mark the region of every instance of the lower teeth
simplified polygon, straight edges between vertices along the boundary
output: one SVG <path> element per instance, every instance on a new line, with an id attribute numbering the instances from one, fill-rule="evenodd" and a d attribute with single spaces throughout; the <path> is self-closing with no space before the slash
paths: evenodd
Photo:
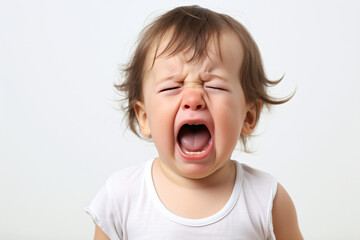
<path id="1" fill-rule="evenodd" d="M 205 150 L 197 152 L 190 152 L 183 149 L 183 150 L 186 154 L 191 155 L 200 154 L 205 152 Z"/>

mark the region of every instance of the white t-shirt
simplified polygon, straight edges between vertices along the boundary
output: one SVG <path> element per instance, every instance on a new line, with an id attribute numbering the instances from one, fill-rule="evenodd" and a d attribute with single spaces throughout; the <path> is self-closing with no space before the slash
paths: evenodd
<path id="1" fill-rule="evenodd" d="M 112 175 L 90 204 L 85 210 L 92 217 L 95 222 L 111 240 L 146 240 L 182 240 L 186 239 L 207 240 L 223 240 L 248 239 L 255 240 L 259 239 L 266 240 L 275 239 L 272 223 L 272 205 L 277 189 L 277 181 L 268 174 L 235 161 L 237 168 L 235 185 L 231 196 L 226 205 L 217 213 L 209 217 L 201 219 L 189 219 L 178 216 L 168 210 L 161 202 L 156 192 L 152 179 L 151 171 L 153 160 L 135 166 L 121 170 Z"/>

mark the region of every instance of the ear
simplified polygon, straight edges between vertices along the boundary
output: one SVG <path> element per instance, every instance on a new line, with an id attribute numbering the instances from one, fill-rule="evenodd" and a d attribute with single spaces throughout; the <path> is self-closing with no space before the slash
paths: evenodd
<path id="1" fill-rule="evenodd" d="M 140 129 L 141 133 L 145 136 L 150 136 L 150 128 L 148 122 L 148 120 L 144 103 L 140 101 L 136 101 L 133 106 L 137 119 Z"/>
<path id="2" fill-rule="evenodd" d="M 257 123 L 257 119 L 259 118 L 258 114 L 260 114 L 262 107 L 262 101 L 258 100 L 257 99 L 256 103 L 251 103 L 253 104 L 248 105 L 245 119 L 243 125 L 241 133 L 248 136 L 252 134 L 255 128 Z M 257 113 L 256 108 L 257 106 L 259 110 Z"/>

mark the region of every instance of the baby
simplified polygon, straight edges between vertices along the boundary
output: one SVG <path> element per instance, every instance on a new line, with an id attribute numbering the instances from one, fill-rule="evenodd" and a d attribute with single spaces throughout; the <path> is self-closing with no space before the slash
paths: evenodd
<path id="1" fill-rule="evenodd" d="M 143 30 L 136 49 L 125 71 L 125 81 L 115 87 L 126 94 L 126 112 L 130 129 L 137 134 L 153 140 L 159 156 L 153 160 L 114 173 L 86 209 L 96 224 L 95 239 L 165 239 L 169 240 L 198 239 L 303 239 L 298 226 L 295 208 L 289 196 L 282 186 L 270 175 L 230 159 L 239 138 L 246 151 L 246 140 L 253 132 L 260 116 L 263 105 L 281 104 L 290 99 L 278 100 L 267 95 L 267 87 L 276 84 L 280 81 L 269 81 L 265 76 L 258 47 L 246 29 L 238 22 L 229 16 L 196 6 L 177 7 L 162 15 Z"/>

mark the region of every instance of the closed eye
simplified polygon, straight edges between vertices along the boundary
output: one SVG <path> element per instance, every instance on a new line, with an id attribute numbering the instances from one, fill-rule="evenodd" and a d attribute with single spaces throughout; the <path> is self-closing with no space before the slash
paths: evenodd
<path id="1" fill-rule="evenodd" d="M 226 89 L 221 87 L 211 86 L 205 86 L 205 88 L 213 90 L 225 91 L 229 91 Z"/>
<path id="2" fill-rule="evenodd" d="M 176 87 L 171 87 L 162 89 L 158 92 L 163 92 L 176 90 L 182 87 L 180 86 L 174 86 Z"/>

